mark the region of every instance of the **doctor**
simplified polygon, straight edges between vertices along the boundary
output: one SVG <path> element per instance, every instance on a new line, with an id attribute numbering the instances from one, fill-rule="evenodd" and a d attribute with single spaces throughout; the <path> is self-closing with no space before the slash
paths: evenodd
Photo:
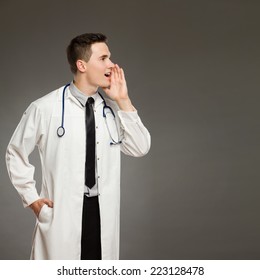
<path id="1" fill-rule="evenodd" d="M 73 76 L 73 81 L 65 88 L 64 86 L 31 103 L 25 112 L 12 137 L 8 146 L 6 156 L 7 169 L 11 180 L 21 197 L 24 207 L 30 207 L 34 212 L 37 218 L 33 238 L 31 259 L 99 259 L 106 260 L 119 259 L 120 197 L 120 152 L 136 157 L 144 156 L 150 150 L 150 137 L 149 133 L 142 123 L 129 97 L 123 69 L 109 59 L 111 55 L 107 43 L 106 36 L 102 34 L 87 33 L 76 37 L 70 43 L 67 49 L 67 56 Z M 42 184 L 40 194 L 38 194 L 34 177 L 34 168 L 29 161 L 29 155 L 34 149 L 37 145 L 40 154 L 42 169 Z M 99 87 L 103 89 L 110 99 L 104 99 L 98 92 Z"/>

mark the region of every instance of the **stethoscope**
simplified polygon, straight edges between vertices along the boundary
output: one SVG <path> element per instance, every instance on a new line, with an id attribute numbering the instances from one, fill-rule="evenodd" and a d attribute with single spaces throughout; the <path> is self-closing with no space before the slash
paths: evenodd
<path id="1" fill-rule="evenodd" d="M 117 131 L 118 133 L 118 129 L 116 124 L 115 115 L 113 109 L 109 106 L 107 105 L 105 100 L 102 95 L 98 92 L 104 103 L 103 110 L 103 117 L 104 117 L 108 132 L 111 140 L 110 145 L 115 145 L 123 143 L 121 142 L 123 141 L 119 140 L 119 134 L 118 136 L 118 140 L 116 141 L 113 137 L 109 128 L 107 121 L 107 115 L 106 110 L 109 110 L 113 117 L 113 119 L 115 123 Z M 70 83 L 69 83 L 65 85 L 63 89 L 62 100 L 62 114 L 61 125 L 62 126 L 58 127 L 57 132 L 58 137 L 63 137 L 65 133 L 64 123 L 65 107 L 65 92 L 68 86 L 70 86 Z"/>

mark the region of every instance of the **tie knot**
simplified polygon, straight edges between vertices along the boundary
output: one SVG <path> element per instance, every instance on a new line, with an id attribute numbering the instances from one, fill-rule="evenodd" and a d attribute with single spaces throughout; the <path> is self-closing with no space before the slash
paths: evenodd
<path id="1" fill-rule="evenodd" d="M 94 104 L 94 99 L 91 97 L 89 97 L 87 101 L 87 104 Z"/>

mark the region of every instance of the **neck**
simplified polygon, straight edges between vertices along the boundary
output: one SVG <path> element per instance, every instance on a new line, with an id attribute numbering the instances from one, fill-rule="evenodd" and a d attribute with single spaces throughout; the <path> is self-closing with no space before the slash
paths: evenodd
<path id="1" fill-rule="evenodd" d="M 98 88 L 94 86 L 89 84 L 86 80 L 81 79 L 80 77 L 74 76 L 74 77 L 73 81 L 76 87 L 83 93 L 88 96 L 90 96 L 96 93 Z"/>

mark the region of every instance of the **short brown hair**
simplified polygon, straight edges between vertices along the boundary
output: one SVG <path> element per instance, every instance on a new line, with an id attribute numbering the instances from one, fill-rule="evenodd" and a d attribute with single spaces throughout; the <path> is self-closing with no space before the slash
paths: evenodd
<path id="1" fill-rule="evenodd" d="M 108 38 L 104 35 L 100 33 L 86 33 L 81 35 L 80 35 L 71 40 L 70 44 L 67 48 L 67 57 L 70 67 L 71 71 L 75 74 L 77 72 L 77 68 L 76 64 L 77 60 L 81 59 L 86 61 L 87 62 L 90 58 L 92 53 L 91 49 L 91 45 L 95 43 L 102 42 L 106 43 Z"/>

